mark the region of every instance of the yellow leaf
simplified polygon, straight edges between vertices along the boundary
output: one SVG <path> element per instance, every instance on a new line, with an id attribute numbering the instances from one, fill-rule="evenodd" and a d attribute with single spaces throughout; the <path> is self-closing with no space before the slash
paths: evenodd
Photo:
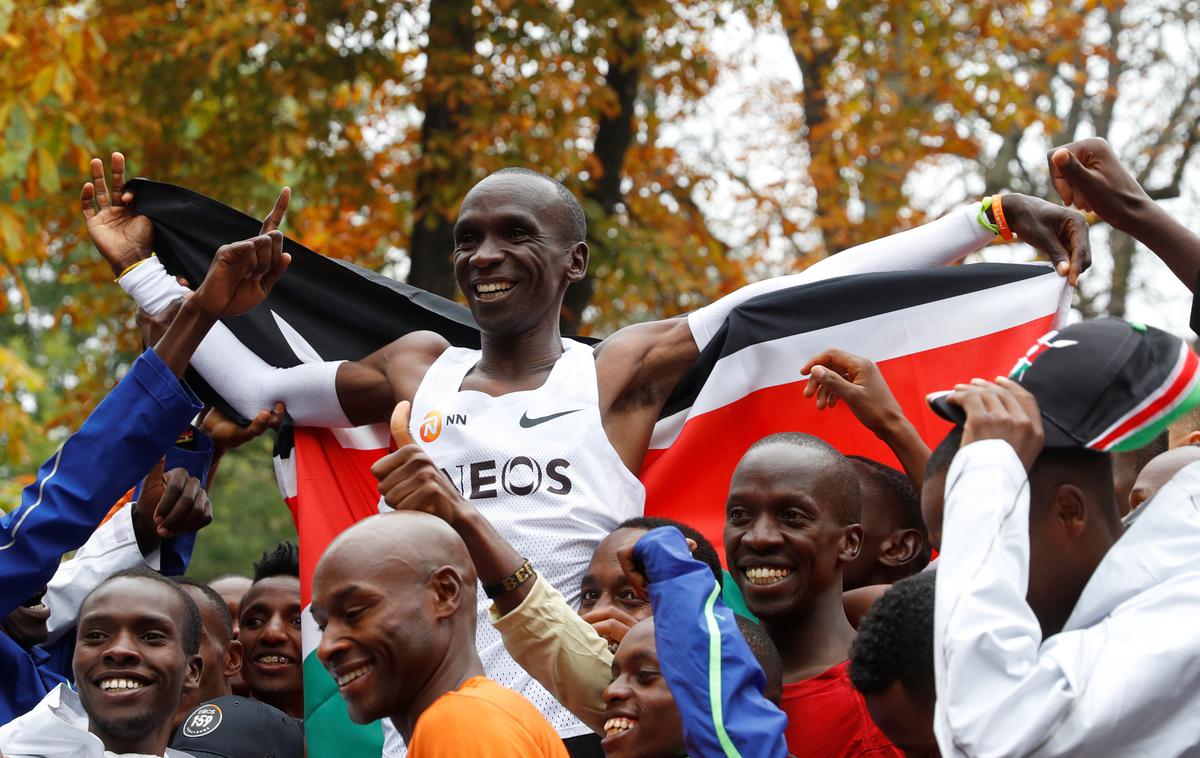
<path id="1" fill-rule="evenodd" d="M 38 72 L 30 86 L 30 93 L 33 101 L 38 102 L 44 99 L 49 93 L 54 83 L 56 65 L 50 64 L 41 68 Z"/>
<path id="2" fill-rule="evenodd" d="M 4 206 L 0 206 L 0 239 L 3 243 L 5 248 L 4 255 L 8 261 L 18 262 L 22 260 L 21 251 L 21 232 L 19 223 L 12 211 Z"/>
<path id="3" fill-rule="evenodd" d="M 61 101 L 65 104 L 70 102 L 74 93 L 75 85 L 75 77 L 65 62 L 60 61 L 57 66 L 53 88 Z"/>
<path id="4" fill-rule="evenodd" d="M 49 150 L 44 147 L 38 147 L 37 152 L 39 182 L 42 190 L 48 194 L 56 194 L 61 187 L 61 181 L 56 160 Z"/>

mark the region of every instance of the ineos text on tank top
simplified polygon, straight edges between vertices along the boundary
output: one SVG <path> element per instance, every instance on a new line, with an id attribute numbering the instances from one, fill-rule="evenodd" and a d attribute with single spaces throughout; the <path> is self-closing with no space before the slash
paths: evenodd
<path id="1" fill-rule="evenodd" d="M 591 347 L 564 339 L 564 351 L 541 388 L 494 397 L 478 391 L 459 390 L 465 377 L 480 359 L 481 351 L 450 347 L 432 364 L 415 394 L 409 431 L 458 489 L 533 566 L 577 608 L 582 578 L 597 544 L 626 519 L 643 515 L 645 492 L 641 483 L 627 468 L 605 435 L 599 410 L 595 361 Z M 492 603 L 478 587 L 477 647 L 488 677 L 526 696 L 546 717 L 563 738 L 591 732 L 509 657 L 487 614 Z"/>

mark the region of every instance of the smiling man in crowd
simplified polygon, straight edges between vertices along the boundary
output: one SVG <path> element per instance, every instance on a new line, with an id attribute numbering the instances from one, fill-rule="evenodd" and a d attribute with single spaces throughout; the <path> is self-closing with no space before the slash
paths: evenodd
<path id="1" fill-rule="evenodd" d="M 784 673 L 782 708 L 788 717 L 787 743 L 789 751 L 798 756 L 863 755 L 900 755 L 868 716 L 862 696 L 852 686 L 847 672 L 849 649 L 856 636 L 843 607 L 843 569 L 859 552 L 862 536 L 860 521 L 861 491 L 853 464 L 821 439 L 798 433 L 773 434 L 751 445 L 734 470 L 728 494 L 724 538 L 728 566 L 751 612 L 760 618 L 779 651 Z"/>
<path id="2" fill-rule="evenodd" d="M 146 569 L 130 569 L 115 574 L 88 596 L 81 609 L 73 665 L 78 693 L 63 683 L 50 692 L 32 711 L 0 728 L 0 752 L 12 758 L 37 755 L 43 758 L 110 758 L 123 755 L 187 758 L 186 754 L 167 748 L 180 700 L 198 687 L 204 664 L 198 651 L 203 630 L 196 605 L 174 582 Z"/>
<path id="3" fill-rule="evenodd" d="M 239 624 L 239 640 L 245 650 L 241 672 L 251 697 L 269 704 L 294 718 L 303 718 L 304 705 L 303 688 L 299 562 L 298 548 L 294 543 L 282 542 L 255 564 L 253 584 L 241 601 Z"/>
<path id="4" fill-rule="evenodd" d="M 400 512 L 371 517 L 346 530 L 329 545 L 314 573 L 312 613 L 323 633 L 317 656 L 335 680 L 353 721 L 361 724 L 387 717 L 404 738 L 410 758 L 433 756 L 550 756 L 564 758 L 568 754 L 561 740 L 538 710 L 520 695 L 486 678 L 475 645 L 475 571 L 462 539 L 441 519 L 422 513 Z"/>

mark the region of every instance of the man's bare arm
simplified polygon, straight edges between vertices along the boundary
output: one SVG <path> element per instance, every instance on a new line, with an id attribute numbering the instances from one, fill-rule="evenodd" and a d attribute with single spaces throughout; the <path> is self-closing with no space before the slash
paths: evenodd
<path id="1" fill-rule="evenodd" d="M 607 437 L 626 465 L 635 474 L 639 472 L 659 413 L 679 382 L 698 357 L 699 349 L 686 319 L 678 318 L 634 325 L 619 330 L 596 347 L 596 364 L 600 409 Z"/>
<path id="2" fill-rule="evenodd" d="M 423 331 L 407 334 L 358 362 L 344 362 L 338 369 L 336 376 L 336 392 L 343 411 L 348 419 L 356 425 L 387 421 L 397 403 L 403 400 L 412 401 L 423 377 L 431 365 L 449 345 L 447 340 L 434 332 Z"/>

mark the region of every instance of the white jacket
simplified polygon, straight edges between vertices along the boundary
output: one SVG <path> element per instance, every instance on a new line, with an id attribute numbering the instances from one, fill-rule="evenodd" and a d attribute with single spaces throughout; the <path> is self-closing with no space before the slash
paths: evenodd
<path id="1" fill-rule="evenodd" d="M 1092 575 L 1062 632 L 1042 641 L 1038 622 L 1026 601 L 1029 554 L 1029 489 L 1026 473 L 1011 445 L 990 439 L 965 446 L 952 461 L 947 477 L 942 551 L 939 558 L 934 635 L 936 690 L 935 732 L 943 756 L 1200 756 L 1200 462 L 1184 468 L 1145 505 Z"/>
<path id="2" fill-rule="evenodd" d="M 48 693 L 34 709 L 22 716 L 0 727 L 0 753 L 6 758 L 163 758 L 159 756 L 144 756 L 140 754 L 117 754 L 106 751 L 100 739 L 88 731 L 88 719 L 77 693 L 61 683 Z M 190 754 L 168 748 L 164 754 L 165 758 L 191 758 Z"/>

